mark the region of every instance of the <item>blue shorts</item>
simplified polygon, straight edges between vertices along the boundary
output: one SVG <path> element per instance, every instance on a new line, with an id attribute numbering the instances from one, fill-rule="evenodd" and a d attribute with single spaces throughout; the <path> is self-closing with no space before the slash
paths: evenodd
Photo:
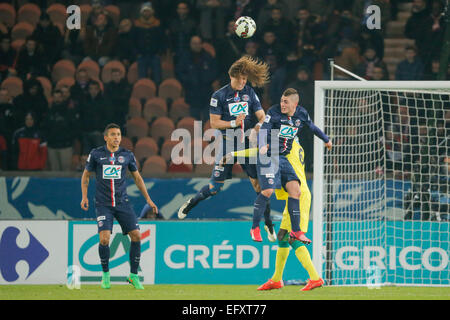
<path id="1" fill-rule="evenodd" d="M 294 169 L 285 156 L 281 155 L 278 157 L 279 161 L 272 161 L 268 164 L 261 164 L 258 159 L 258 162 L 257 168 L 258 180 L 262 190 L 271 189 L 280 189 L 286 185 L 290 181 L 300 181 Z"/>
<path id="2" fill-rule="evenodd" d="M 134 230 L 139 229 L 138 219 L 133 209 L 129 203 L 124 203 L 122 204 L 118 204 L 114 207 L 110 206 L 105 206 L 97 205 L 95 210 L 96 212 L 97 220 L 98 232 L 108 230 L 112 232 L 113 226 L 113 220 L 115 217 L 121 227 L 123 235 L 125 235 Z"/>
<path id="3" fill-rule="evenodd" d="M 212 172 L 211 179 L 212 181 L 221 182 L 232 178 L 232 172 L 233 164 L 237 162 L 238 158 L 235 156 L 233 163 L 222 166 L 217 165 L 222 158 L 222 157 L 231 151 L 226 149 L 227 147 L 227 140 L 223 139 L 221 144 L 222 152 L 221 154 L 216 155 L 216 164 Z M 256 163 L 251 164 L 250 162 L 253 161 L 249 158 L 242 158 L 244 159 L 239 158 L 239 162 L 244 172 L 246 172 L 247 176 L 254 179 L 258 178 L 257 174 Z M 244 148 L 248 148 L 248 139 L 245 142 Z"/>

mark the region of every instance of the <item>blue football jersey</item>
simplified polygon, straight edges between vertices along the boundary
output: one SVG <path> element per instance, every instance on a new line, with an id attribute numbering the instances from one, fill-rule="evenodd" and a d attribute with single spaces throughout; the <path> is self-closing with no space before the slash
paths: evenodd
<path id="1" fill-rule="evenodd" d="M 246 114 L 244 121 L 244 126 L 245 130 L 254 127 L 258 121 L 255 114 L 258 110 L 262 110 L 262 106 L 258 97 L 251 86 L 247 85 L 240 91 L 233 90 L 230 84 L 229 84 L 214 92 L 210 101 L 210 114 L 216 114 L 221 116 L 221 120 L 226 121 L 230 121 L 235 120 L 238 115 L 242 113 Z M 221 130 L 224 136 L 227 130 Z M 235 130 L 240 130 L 240 128 L 236 128 Z"/>
<path id="2" fill-rule="evenodd" d="M 260 148 L 265 144 L 269 144 L 269 155 L 273 153 L 273 148 L 271 140 L 272 130 L 276 130 L 278 145 L 278 150 L 279 154 L 284 155 L 288 154 L 291 150 L 293 141 L 296 136 L 300 136 L 301 131 L 306 125 L 312 132 L 326 143 L 329 141 L 329 137 L 312 122 L 306 109 L 301 106 L 297 106 L 296 110 L 293 116 L 288 116 L 282 113 L 280 105 L 278 104 L 271 107 L 268 112 L 260 131 L 258 144 Z"/>
<path id="3" fill-rule="evenodd" d="M 130 151 L 121 147 L 115 152 L 110 152 L 106 146 L 96 148 L 91 151 L 87 159 L 86 168 L 87 171 L 96 173 L 96 190 L 95 199 L 97 205 L 110 206 L 114 207 L 118 204 L 128 201 L 126 177 L 127 169 L 133 172 L 138 170 L 134 154 Z"/>

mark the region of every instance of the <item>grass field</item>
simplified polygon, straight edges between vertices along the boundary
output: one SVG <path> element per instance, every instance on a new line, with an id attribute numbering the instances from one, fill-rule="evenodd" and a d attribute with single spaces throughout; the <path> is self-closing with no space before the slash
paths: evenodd
<path id="1" fill-rule="evenodd" d="M 378 289 L 369 289 L 365 287 L 328 287 L 318 288 L 309 292 L 299 292 L 301 286 L 287 286 L 282 289 L 262 292 L 256 290 L 257 285 L 147 285 L 143 291 L 136 290 L 129 285 L 114 285 L 108 290 L 101 289 L 98 285 L 82 285 L 80 289 L 69 290 L 65 285 L 2 285 L 0 289 L 0 300 L 31 300 L 35 299 L 52 300 L 96 300 L 100 298 L 106 300 L 229 300 L 352 300 L 450 300 L 450 287 L 382 287 Z"/>

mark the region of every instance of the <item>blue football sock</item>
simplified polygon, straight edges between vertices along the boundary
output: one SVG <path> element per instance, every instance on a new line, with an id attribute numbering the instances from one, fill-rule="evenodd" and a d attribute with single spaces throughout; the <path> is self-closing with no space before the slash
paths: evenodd
<path id="1" fill-rule="evenodd" d="M 292 229 L 295 232 L 300 231 L 300 216 L 299 199 L 295 199 L 290 197 L 288 199 L 288 210 L 290 217 Z"/>
<path id="2" fill-rule="evenodd" d="M 265 212 L 267 208 L 267 204 L 270 200 L 271 199 L 264 196 L 264 195 L 260 193 L 256 198 L 254 204 L 253 224 L 252 227 L 253 229 L 259 226 L 260 221 Z"/>
<path id="3" fill-rule="evenodd" d="M 109 270 L 110 249 L 109 245 L 104 246 L 104 245 L 99 244 L 98 250 L 99 252 L 100 260 L 102 267 L 103 272 L 108 272 Z"/>
<path id="4" fill-rule="evenodd" d="M 140 261 L 141 251 L 141 242 L 139 241 L 135 242 L 131 240 L 129 256 L 130 256 L 130 272 L 136 274 L 138 273 L 138 269 Z"/>
<path id="5" fill-rule="evenodd" d="M 199 203 L 201 201 L 206 199 L 212 195 L 210 191 L 210 189 L 209 185 L 205 185 L 194 197 L 191 201 L 191 206 L 193 207 Z"/>

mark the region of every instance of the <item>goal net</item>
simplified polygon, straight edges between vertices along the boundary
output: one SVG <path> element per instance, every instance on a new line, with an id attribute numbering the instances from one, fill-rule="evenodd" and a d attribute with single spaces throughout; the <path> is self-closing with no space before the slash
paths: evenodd
<path id="1" fill-rule="evenodd" d="M 449 243 L 450 195 L 450 87 L 448 82 L 344 81 L 316 81 L 315 97 L 315 123 L 331 137 L 333 144 L 332 151 L 326 150 L 319 139 L 315 139 L 314 151 L 313 208 L 313 254 L 315 265 L 329 285 L 358 285 L 377 286 L 390 284 L 401 285 L 450 285 Z"/>

